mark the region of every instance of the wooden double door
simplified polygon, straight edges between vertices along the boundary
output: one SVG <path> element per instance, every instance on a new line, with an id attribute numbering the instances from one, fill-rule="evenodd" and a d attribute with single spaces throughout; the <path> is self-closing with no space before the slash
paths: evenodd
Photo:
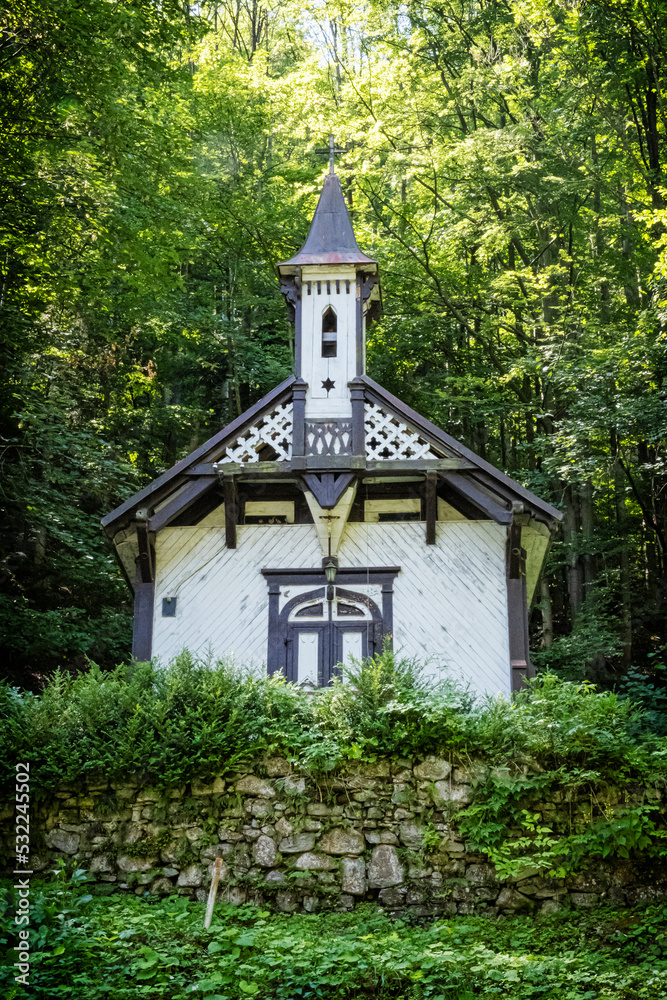
<path id="1" fill-rule="evenodd" d="M 319 687 L 329 685 L 335 676 L 342 676 L 341 664 L 349 665 L 353 659 L 357 661 L 375 654 L 381 645 L 382 619 L 377 606 L 367 595 L 335 587 L 333 600 L 326 600 L 326 588 L 320 588 L 290 602 L 291 607 L 287 608 L 286 651 L 286 676 L 289 681 L 308 687 Z"/>

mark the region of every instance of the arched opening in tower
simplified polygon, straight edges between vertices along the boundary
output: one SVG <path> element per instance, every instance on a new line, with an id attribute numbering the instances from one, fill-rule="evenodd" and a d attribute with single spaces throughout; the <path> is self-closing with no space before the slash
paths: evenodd
<path id="1" fill-rule="evenodd" d="M 322 322 L 322 357 L 328 358 L 337 356 L 337 318 L 336 313 L 330 305 L 323 313 Z"/>

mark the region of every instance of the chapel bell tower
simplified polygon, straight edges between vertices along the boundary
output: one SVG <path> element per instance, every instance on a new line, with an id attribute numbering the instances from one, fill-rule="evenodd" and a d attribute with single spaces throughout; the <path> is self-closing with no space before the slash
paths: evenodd
<path id="1" fill-rule="evenodd" d="M 305 245 L 296 255 L 279 265 L 282 291 L 294 312 L 295 330 L 295 368 L 294 455 L 318 453 L 317 440 L 327 438 L 328 455 L 363 455 L 363 401 L 361 388 L 354 381 L 365 374 L 365 335 L 367 323 L 379 313 L 381 305 L 377 263 L 359 250 L 348 214 L 339 178 L 333 171 L 333 155 Z M 303 398 L 304 450 L 300 452 L 299 409 L 297 399 Z"/>

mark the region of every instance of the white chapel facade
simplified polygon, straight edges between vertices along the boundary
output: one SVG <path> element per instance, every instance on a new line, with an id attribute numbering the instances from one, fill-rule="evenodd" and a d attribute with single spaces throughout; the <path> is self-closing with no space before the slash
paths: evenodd
<path id="1" fill-rule="evenodd" d="M 295 323 L 295 373 L 259 402 L 102 520 L 135 595 L 133 656 L 143 660 L 158 656 L 163 663 L 186 648 L 195 654 L 228 657 L 259 672 L 280 673 L 293 683 L 313 687 L 329 684 L 346 661 L 374 655 L 388 642 L 402 656 L 418 658 L 434 678 L 445 672 L 481 692 L 511 694 L 532 671 L 528 648 L 528 612 L 559 512 L 415 412 L 366 376 L 365 329 L 381 310 L 378 265 L 358 249 L 337 175 L 332 170 L 326 179 L 305 245 L 296 255 L 279 266 L 281 286 Z"/>

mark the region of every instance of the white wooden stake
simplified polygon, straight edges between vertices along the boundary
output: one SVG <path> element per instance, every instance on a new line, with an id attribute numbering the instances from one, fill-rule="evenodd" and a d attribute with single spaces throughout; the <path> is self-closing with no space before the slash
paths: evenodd
<path id="1" fill-rule="evenodd" d="M 212 918 L 216 897 L 219 879 L 224 870 L 222 858 L 216 857 L 213 868 L 212 877 L 208 898 L 204 925 L 205 929 L 209 929 Z"/>

